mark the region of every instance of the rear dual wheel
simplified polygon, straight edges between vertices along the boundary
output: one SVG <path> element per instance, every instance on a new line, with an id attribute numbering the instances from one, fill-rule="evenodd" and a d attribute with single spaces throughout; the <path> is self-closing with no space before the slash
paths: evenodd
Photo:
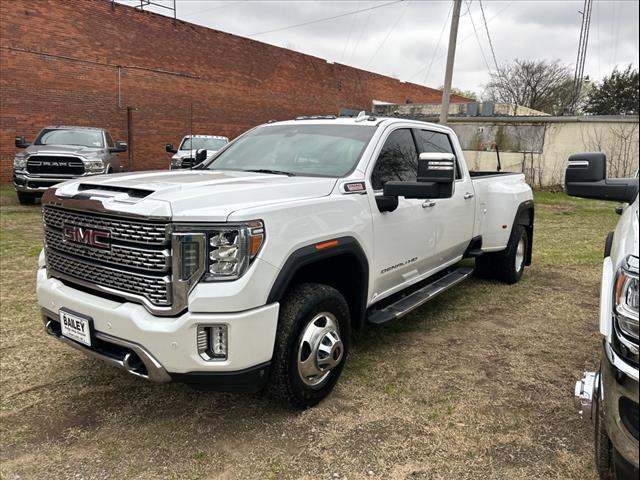
<path id="1" fill-rule="evenodd" d="M 349 349 L 350 319 L 348 306 L 342 295 L 332 287 L 320 284 L 306 283 L 294 287 L 287 293 L 281 304 L 279 323 L 273 358 L 269 392 L 271 396 L 292 408 L 303 409 L 317 404 L 331 392 L 343 369 Z"/>
<path id="2" fill-rule="evenodd" d="M 508 284 L 513 284 L 518 282 L 522 277 L 526 263 L 527 256 L 530 246 L 528 231 L 523 225 L 516 225 L 513 231 L 507 247 L 504 251 L 492 253 L 486 253 L 476 258 L 476 274 L 482 278 L 495 279 Z"/>

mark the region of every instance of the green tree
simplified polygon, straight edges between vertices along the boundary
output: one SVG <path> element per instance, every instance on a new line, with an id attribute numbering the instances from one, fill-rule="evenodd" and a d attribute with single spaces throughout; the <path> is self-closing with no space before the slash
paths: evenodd
<path id="1" fill-rule="evenodd" d="M 587 95 L 585 108 L 585 112 L 596 115 L 607 115 L 638 114 L 640 97 L 639 74 L 638 69 L 633 69 L 631 64 L 623 71 L 618 71 L 616 67 L 610 76 L 604 78 L 602 82 L 593 86 Z"/>

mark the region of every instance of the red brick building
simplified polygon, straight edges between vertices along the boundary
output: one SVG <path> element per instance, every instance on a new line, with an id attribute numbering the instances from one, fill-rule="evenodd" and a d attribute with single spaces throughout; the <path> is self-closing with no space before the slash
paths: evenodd
<path id="1" fill-rule="evenodd" d="M 322 59 L 199 26 L 102 0 L 67 0 L 63 1 L 1 0 L 0 36 L 0 177 L 3 182 L 10 181 L 15 135 L 22 135 L 31 140 L 40 128 L 49 124 L 91 125 L 108 128 L 115 138 L 130 142 L 130 161 L 133 169 L 168 168 L 168 157 L 163 148 L 165 143 L 175 143 L 192 128 L 194 133 L 227 135 L 231 138 L 253 126 L 271 119 L 286 119 L 305 114 L 336 114 L 340 108 L 369 109 L 373 99 L 395 103 L 414 102 L 422 103 L 439 102 L 440 91 L 338 64 L 328 63 Z M 452 97 L 453 102 L 467 100 L 460 97 Z"/>

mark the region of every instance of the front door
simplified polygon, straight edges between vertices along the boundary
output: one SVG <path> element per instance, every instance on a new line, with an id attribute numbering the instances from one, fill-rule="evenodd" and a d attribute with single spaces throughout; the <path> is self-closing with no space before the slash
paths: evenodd
<path id="1" fill-rule="evenodd" d="M 410 128 L 398 128 L 389 133 L 380 150 L 370 175 L 370 184 L 375 194 L 369 197 L 373 214 L 374 246 L 372 273 L 374 280 L 372 287 L 372 300 L 380 299 L 413 283 L 434 266 L 435 244 L 436 235 L 429 224 L 435 213 L 424 200 L 399 198 L 397 209 L 392 212 L 379 212 L 374 195 L 382 195 L 383 184 L 389 180 L 416 181 L 418 154 L 413 133 Z"/>

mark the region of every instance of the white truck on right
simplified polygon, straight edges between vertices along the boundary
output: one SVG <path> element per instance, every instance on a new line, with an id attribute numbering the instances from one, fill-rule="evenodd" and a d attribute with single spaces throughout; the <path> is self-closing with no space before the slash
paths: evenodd
<path id="1" fill-rule="evenodd" d="M 173 154 L 170 164 L 170 169 L 189 169 L 209 158 L 218 151 L 229 143 L 229 139 L 223 136 L 207 135 L 185 135 L 177 149 L 171 144 L 165 144 L 165 152 Z"/>
<path id="2" fill-rule="evenodd" d="M 606 179 L 606 156 L 601 153 L 584 153 L 570 156 L 566 171 L 565 184 L 567 194 L 572 196 L 622 202 L 622 206 L 615 210 L 622 215 L 614 232 L 609 233 L 605 242 L 600 301 L 599 329 L 602 336 L 603 352 L 599 372 L 585 372 L 575 388 L 575 401 L 579 414 L 593 423 L 595 428 L 595 458 L 599 476 L 603 480 L 638 479 L 639 433 L 639 369 L 639 283 L 638 279 L 639 265 L 638 175 L 634 178 Z"/>

